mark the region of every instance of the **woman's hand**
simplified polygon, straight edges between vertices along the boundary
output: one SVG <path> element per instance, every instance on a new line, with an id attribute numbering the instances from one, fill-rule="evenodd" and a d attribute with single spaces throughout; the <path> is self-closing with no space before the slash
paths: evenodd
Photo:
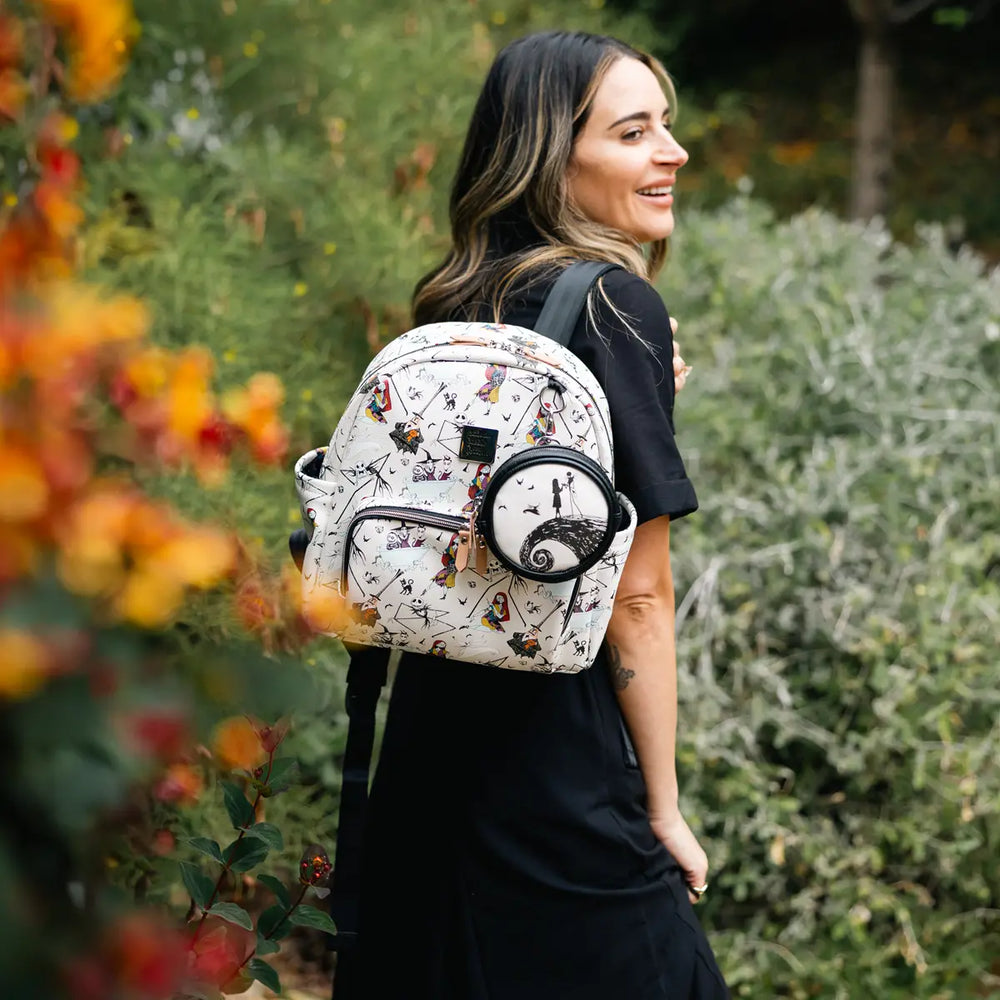
<path id="1" fill-rule="evenodd" d="M 679 811 L 674 811 L 668 816 L 650 816 L 650 823 L 657 837 L 679 864 L 689 889 L 689 897 L 692 903 L 697 903 L 699 896 L 691 891 L 691 887 L 699 887 L 707 885 L 708 862 L 707 856 Z"/>
<path id="2" fill-rule="evenodd" d="M 679 346 L 676 340 L 673 340 L 673 368 L 675 383 L 675 393 L 680 392 L 684 388 L 688 376 L 692 370 L 691 366 L 687 365 L 684 361 L 679 352 Z M 672 334 L 676 334 L 678 326 L 677 320 L 671 316 L 670 321 Z"/>

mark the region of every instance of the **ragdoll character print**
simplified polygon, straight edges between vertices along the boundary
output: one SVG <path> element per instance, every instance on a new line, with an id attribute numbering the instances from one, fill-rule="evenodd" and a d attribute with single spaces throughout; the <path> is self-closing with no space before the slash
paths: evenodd
<path id="1" fill-rule="evenodd" d="M 387 423 L 384 414 L 392 409 L 392 404 L 388 379 L 376 377 L 366 384 L 365 389 L 372 392 L 364 413 L 372 420 L 379 423 Z"/>
<path id="2" fill-rule="evenodd" d="M 436 573 L 432 581 L 439 586 L 449 588 L 454 588 L 457 571 L 456 561 L 459 544 L 459 534 L 454 533 L 442 557 L 441 561 L 444 568 Z"/>
<path id="3" fill-rule="evenodd" d="M 430 655 L 442 658 L 447 658 L 447 645 L 445 641 L 438 639 L 433 642 L 430 651 Z"/>
<path id="4" fill-rule="evenodd" d="M 489 464 L 483 463 L 478 466 L 476 474 L 468 490 L 469 501 L 464 505 L 462 509 L 464 513 L 471 513 L 477 506 L 490 480 L 491 468 Z"/>
<path id="5" fill-rule="evenodd" d="M 503 592 L 497 592 L 494 596 L 489 607 L 481 619 L 481 624 L 495 631 L 504 631 L 502 623 L 510 620 L 510 614 L 507 604 L 507 594 Z"/>
<path id="6" fill-rule="evenodd" d="M 494 404 L 498 401 L 501 386 L 506 378 L 507 368 L 503 365 L 490 365 L 486 369 L 487 382 L 477 390 L 477 395 L 480 400 Z"/>

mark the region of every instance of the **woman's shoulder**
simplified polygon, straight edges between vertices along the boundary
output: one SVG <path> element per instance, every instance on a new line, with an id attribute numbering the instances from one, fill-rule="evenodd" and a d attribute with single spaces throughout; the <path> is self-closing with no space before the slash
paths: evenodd
<path id="1" fill-rule="evenodd" d="M 660 323 L 668 320 L 666 307 L 659 293 L 648 280 L 619 266 L 604 274 L 601 283 L 604 295 L 611 304 L 619 311 L 634 317 L 638 321 L 650 321 L 654 323 Z"/>
<path id="2" fill-rule="evenodd" d="M 667 309 L 658 291 L 647 279 L 622 268 L 616 268 L 603 275 L 600 294 L 596 295 L 593 309 L 584 313 L 577 333 L 586 337 L 596 331 L 598 339 L 606 343 L 630 343 L 638 350 L 648 351 L 651 346 L 660 351 L 671 351 L 670 319 Z"/>

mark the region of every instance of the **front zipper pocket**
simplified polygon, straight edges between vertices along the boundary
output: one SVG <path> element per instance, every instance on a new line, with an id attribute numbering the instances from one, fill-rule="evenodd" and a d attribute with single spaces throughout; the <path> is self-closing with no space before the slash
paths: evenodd
<path id="1" fill-rule="evenodd" d="M 581 640 L 568 627 L 580 592 L 580 579 L 552 584 L 528 580 L 510 572 L 490 554 L 476 528 L 476 509 L 459 514 L 441 513 L 430 509 L 378 503 L 374 497 L 356 511 L 347 528 L 340 569 L 340 594 L 347 604 L 351 623 L 341 635 L 342 639 L 527 670 L 546 670 L 566 659 L 559 645 Z"/>
<path id="2" fill-rule="evenodd" d="M 364 508 L 354 515 L 347 533 L 347 543 L 344 548 L 341 576 L 341 591 L 346 594 L 348 587 L 348 573 L 352 551 L 356 550 L 355 533 L 366 520 L 380 520 L 399 523 L 394 543 L 392 538 L 386 538 L 387 547 L 421 547 L 427 535 L 419 529 L 434 528 L 457 534 L 468 529 L 470 522 L 468 517 L 442 514 L 427 510 L 388 505 L 378 505 Z M 411 538 L 409 525 L 417 529 L 416 538 Z"/>

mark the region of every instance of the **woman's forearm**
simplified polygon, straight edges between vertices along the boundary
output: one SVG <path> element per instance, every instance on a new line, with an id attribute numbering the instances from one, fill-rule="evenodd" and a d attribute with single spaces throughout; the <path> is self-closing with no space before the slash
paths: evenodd
<path id="1" fill-rule="evenodd" d="M 611 677 L 647 788 L 650 815 L 666 816 L 677 810 L 678 790 L 675 754 L 677 718 L 677 688 L 673 590 L 671 585 L 668 593 L 639 597 L 630 597 L 616 603 L 606 640 Z"/>

